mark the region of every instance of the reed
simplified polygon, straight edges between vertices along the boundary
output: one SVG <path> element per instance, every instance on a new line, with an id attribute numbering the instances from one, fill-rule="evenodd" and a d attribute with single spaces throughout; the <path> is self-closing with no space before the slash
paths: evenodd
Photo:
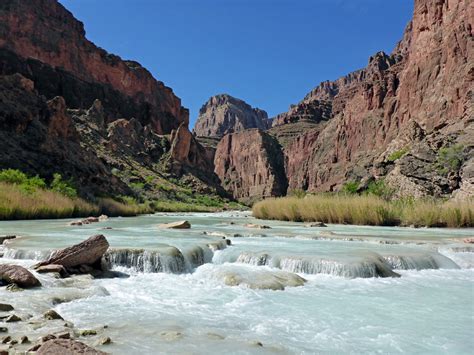
<path id="1" fill-rule="evenodd" d="M 54 191 L 38 188 L 33 191 L 25 191 L 21 186 L 0 182 L 0 220 L 27 219 L 66 218 L 83 216 L 97 214 L 99 211 L 98 207 L 79 198 L 70 198 Z"/>
<path id="2" fill-rule="evenodd" d="M 389 226 L 400 225 L 405 226 L 450 227 L 454 228 L 474 226 L 474 204 L 473 200 L 465 201 L 447 201 L 431 199 L 423 200 L 408 199 L 388 201 L 373 195 L 320 194 L 316 195 L 309 195 L 303 198 L 293 197 L 273 198 L 260 201 L 253 206 L 253 214 L 256 218 L 306 222 L 315 221 L 321 221 L 327 223 L 365 225 L 374 225 Z"/>

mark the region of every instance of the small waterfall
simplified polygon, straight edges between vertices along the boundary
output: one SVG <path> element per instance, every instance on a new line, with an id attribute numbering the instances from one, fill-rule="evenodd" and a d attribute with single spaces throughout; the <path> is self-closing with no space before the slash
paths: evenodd
<path id="1" fill-rule="evenodd" d="M 265 253 L 256 254 L 254 253 L 241 253 L 235 262 L 259 266 L 265 265 L 278 268 L 293 273 L 318 274 L 327 274 L 349 278 L 393 277 L 398 277 L 399 275 L 392 271 L 391 267 L 377 254 L 373 253 L 356 260 L 334 260 L 321 257 L 301 256 L 271 256 Z"/>
<path id="2" fill-rule="evenodd" d="M 184 256 L 177 248 L 171 247 L 161 250 L 126 249 L 109 249 L 103 257 L 102 261 L 104 266 L 109 269 L 118 266 L 131 268 L 139 272 L 152 273 L 160 272 L 173 273 L 182 273 L 186 271 L 186 264 Z"/>
<path id="3" fill-rule="evenodd" d="M 169 273 L 180 273 L 191 272 L 196 268 L 207 263 L 211 263 L 215 250 L 221 250 L 227 247 L 227 241 L 223 240 L 204 245 L 197 245 L 181 250 L 172 246 L 161 248 L 156 250 L 130 249 L 127 248 L 121 249 L 112 248 L 107 251 L 102 260 L 103 266 L 108 269 L 111 269 L 118 266 L 131 268 L 139 272 L 150 273 L 164 272 Z"/>
<path id="4" fill-rule="evenodd" d="M 270 262 L 271 258 L 268 254 L 265 253 L 261 254 L 243 253 L 238 256 L 236 262 L 241 263 L 248 264 L 256 266 L 261 266 L 266 265 Z"/>
<path id="5" fill-rule="evenodd" d="M 287 257 L 280 259 L 280 269 L 297 273 L 320 274 L 327 274 L 349 278 L 361 278 L 384 277 L 398 277 L 399 275 L 392 271 L 389 265 L 386 264 L 381 258 L 375 257 L 370 257 L 365 260 L 344 262 L 344 261 L 319 258 L 308 258 Z"/>
<path id="6" fill-rule="evenodd" d="M 17 249 L 13 249 L 6 247 L 4 250 L 3 258 L 7 259 L 11 259 L 34 260 L 47 260 L 51 254 L 51 251 L 47 250 L 38 251 L 30 250 Z"/>
<path id="7" fill-rule="evenodd" d="M 402 255 L 387 255 L 383 256 L 384 260 L 394 269 L 403 270 L 414 270 L 437 269 L 443 268 L 444 269 L 453 269 L 459 268 L 457 264 L 450 259 L 440 254 L 436 253 L 423 253 L 419 252 L 421 253 L 417 253 Z"/>
<path id="8" fill-rule="evenodd" d="M 440 247 L 438 251 L 441 255 L 446 257 L 453 261 L 461 268 L 466 269 L 470 269 L 474 268 L 474 246 L 466 245 L 468 246 L 452 246 Z"/>

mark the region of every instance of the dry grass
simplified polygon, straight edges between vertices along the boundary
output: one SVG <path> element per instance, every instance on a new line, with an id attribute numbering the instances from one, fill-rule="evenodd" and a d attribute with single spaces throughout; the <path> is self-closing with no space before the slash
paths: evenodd
<path id="1" fill-rule="evenodd" d="M 111 198 L 102 198 L 99 202 L 99 208 L 101 213 L 105 214 L 109 216 L 121 216 L 125 217 L 132 216 L 136 216 L 140 214 L 150 213 L 154 212 L 152 207 L 148 204 L 128 203 L 120 202 Z"/>
<path id="2" fill-rule="evenodd" d="M 364 225 L 409 225 L 435 227 L 474 227 L 474 201 L 468 201 L 457 202 L 451 201 L 446 202 L 439 200 L 417 200 L 409 199 L 405 200 L 387 201 L 373 195 L 335 195 L 321 194 L 308 196 L 303 198 L 289 197 L 269 199 L 256 203 L 253 207 L 253 214 L 256 218 L 295 221 L 320 221 L 328 223 Z"/>
<path id="3" fill-rule="evenodd" d="M 25 192 L 19 186 L 5 183 L 0 183 L 0 220 L 25 219 L 65 218 L 97 214 L 99 211 L 98 207 L 78 198 L 71 199 L 59 193 L 41 189 L 31 192 Z"/>

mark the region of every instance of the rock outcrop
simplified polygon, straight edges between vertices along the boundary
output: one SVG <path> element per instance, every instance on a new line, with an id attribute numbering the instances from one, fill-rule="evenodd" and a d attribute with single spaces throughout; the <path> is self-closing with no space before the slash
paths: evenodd
<path id="1" fill-rule="evenodd" d="M 29 271 L 23 267 L 18 265 L 0 264 L 0 281 L 4 281 L 8 284 L 15 284 L 22 288 L 29 288 L 41 286 L 40 281 Z"/>
<path id="2" fill-rule="evenodd" d="M 28 1 L 6 0 L 0 3 L 0 169 L 9 168 L 19 169 L 30 175 L 38 175 L 50 182 L 54 173 L 59 173 L 66 179 L 71 179 L 82 197 L 93 199 L 99 196 L 133 195 L 137 199 L 169 197 L 170 193 L 159 188 L 164 185 L 174 185 L 168 179 L 178 180 L 178 184 L 197 192 L 223 193 L 213 172 L 213 151 L 201 146 L 188 130 L 188 112 L 171 90 L 136 62 L 124 60 L 101 49 L 86 38 L 83 25 L 56 0 L 36 0 Z M 147 188 L 134 188 L 130 184 L 143 185 Z M 194 185 L 188 186 L 186 181 L 192 181 Z"/>
<path id="3" fill-rule="evenodd" d="M 283 156 L 277 140 L 268 134 L 258 129 L 251 129 L 245 131 L 226 135 L 218 144 L 214 161 L 215 167 L 215 172 L 219 178 L 225 189 L 233 193 L 234 198 L 249 202 L 255 199 L 267 197 L 284 195 L 287 188 L 287 183 L 284 171 Z"/>
<path id="4" fill-rule="evenodd" d="M 271 123 L 266 112 L 260 109 L 252 107 L 242 100 L 238 99 L 226 94 L 220 94 L 212 97 L 204 104 L 200 110 L 198 118 L 193 132 L 199 137 L 221 137 L 229 133 L 239 132 L 246 129 L 257 128 L 264 130 L 270 127 Z"/>
<path id="5" fill-rule="evenodd" d="M 0 6 L 0 21 L 2 25 L 0 33 L 0 73 L 5 74 L 20 73 L 34 82 L 36 89 L 48 99 L 58 96 L 63 96 L 69 108 L 89 108 L 95 99 L 101 100 L 104 104 L 109 119 L 117 117 L 136 118 L 143 124 L 151 124 L 154 131 L 160 134 L 169 133 L 183 123 L 188 123 L 188 111 L 181 106 L 180 99 L 173 94 L 172 90 L 153 78 L 151 74 L 137 62 L 123 60 L 119 57 L 108 53 L 86 39 L 83 24 L 79 21 L 56 0 L 33 0 L 29 1 L 3 0 Z"/>
<path id="6" fill-rule="evenodd" d="M 298 111 L 308 112 L 308 106 L 320 107 L 322 103 L 331 110 L 309 113 L 314 119 L 325 123 L 297 137 L 285 150 L 285 163 L 290 189 L 302 189 L 314 191 L 326 191 L 337 190 L 347 180 L 360 180 L 369 176 L 380 177 L 388 175 L 388 182 L 402 182 L 405 187 L 409 185 L 406 194 L 448 196 L 462 186 L 463 191 L 469 191 L 472 181 L 467 157 L 472 156 L 474 137 L 472 133 L 474 64 L 472 19 L 473 7 L 470 1 L 416 0 L 415 4 L 414 17 L 407 27 L 403 38 L 390 56 L 381 52 L 370 58 L 368 66 L 334 82 L 324 82 L 305 97 L 303 101 L 282 116 L 286 121 L 299 120 Z M 454 150 L 456 146 L 462 146 L 459 156 L 452 158 L 459 161 L 459 166 L 445 172 L 439 165 L 444 151 Z M 423 137 L 413 133 L 414 122 L 423 133 Z M 409 153 L 394 161 L 398 151 Z"/>
<path id="7" fill-rule="evenodd" d="M 472 157 L 474 153 L 474 78 L 473 3 L 466 0 L 452 2 L 445 0 L 416 0 L 413 19 L 406 28 L 403 38 L 391 54 L 380 52 L 370 57 L 367 67 L 349 74 L 335 81 L 322 82 L 299 103 L 291 106 L 289 111 L 273 118 L 273 127 L 267 131 L 278 140 L 284 155 L 284 169 L 288 183 L 288 190 L 337 191 L 348 181 L 367 181 L 384 178 L 387 184 L 397 189 L 397 195 L 450 197 L 465 198 L 474 194 L 474 170 Z M 249 162 L 235 164 L 249 154 L 235 150 L 229 159 L 225 147 L 231 139 L 226 136 L 218 146 L 219 151 L 216 155 L 216 171 L 225 187 L 231 190 L 235 196 L 242 196 L 242 191 L 261 196 L 261 181 L 257 179 L 242 179 L 235 176 L 250 176 L 258 170 Z M 267 175 L 276 171 L 268 166 Z M 260 161 L 258 152 L 253 160 Z M 265 166 L 259 166 L 262 176 Z"/>
<path id="8" fill-rule="evenodd" d="M 70 247 L 53 252 L 49 259 L 38 264 L 34 267 L 39 268 L 48 265 L 61 265 L 69 271 L 82 266 L 95 266 L 100 263 L 102 257 L 109 247 L 109 244 L 103 235 L 95 235 L 80 243 Z"/>

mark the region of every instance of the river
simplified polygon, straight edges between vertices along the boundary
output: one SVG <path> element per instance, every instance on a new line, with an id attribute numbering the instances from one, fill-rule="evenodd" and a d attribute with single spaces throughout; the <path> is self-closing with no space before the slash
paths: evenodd
<path id="1" fill-rule="evenodd" d="M 158 214 L 129 218 L 111 218 L 106 221 L 83 226 L 68 226 L 70 220 L 16 221 L 0 222 L 0 235 L 21 235 L 3 247 L 0 263 L 13 263 L 29 266 L 47 257 L 52 250 L 77 243 L 94 234 L 104 234 L 111 246 L 104 260 L 106 266 L 131 276 L 111 279 L 94 279 L 87 275 L 58 279 L 49 274 L 35 274 L 43 284 L 41 288 L 12 293 L 0 287 L 0 302 L 12 304 L 20 316 L 33 315 L 30 322 L 19 322 L 9 326 L 10 335 L 23 334 L 34 340 L 43 333 L 64 330 L 64 322 L 35 323 L 36 315 L 53 308 L 78 329 L 99 329 L 99 335 L 80 339 L 91 345 L 102 335 L 110 336 L 112 343 L 97 348 L 115 354 L 154 354 L 161 353 L 184 354 L 302 354 L 325 353 L 381 353 L 470 354 L 474 348 L 474 248 L 462 242 L 462 238 L 474 236 L 474 229 L 425 229 L 331 225 L 324 227 L 308 227 L 301 223 L 255 220 L 248 213 L 227 212 L 211 214 Z M 157 228 L 159 223 L 188 219 L 192 226 L 190 230 L 169 230 Z M 268 230 L 244 226 L 249 223 L 268 225 Z"/>

